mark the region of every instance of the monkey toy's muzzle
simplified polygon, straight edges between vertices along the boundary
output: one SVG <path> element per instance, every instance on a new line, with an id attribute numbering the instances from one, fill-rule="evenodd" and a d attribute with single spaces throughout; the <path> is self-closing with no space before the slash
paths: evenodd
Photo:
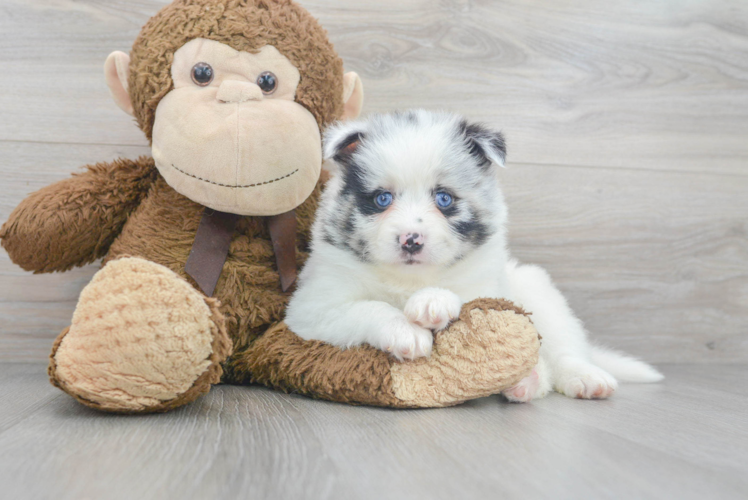
<path id="1" fill-rule="evenodd" d="M 292 101 L 280 99 L 256 99 L 252 94 L 254 84 L 227 81 L 214 90 L 187 87 L 174 89 L 162 99 L 157 109 L 153 132 L 152 152 L 158 169 L 168 184 L 181 194 L 196 202 L 216 210 L 242 215 L 268 216 L 280 214 L 294 209 L 311 194 L 319 178 L 322 160 L 320 130 L 311 112 Z"/>

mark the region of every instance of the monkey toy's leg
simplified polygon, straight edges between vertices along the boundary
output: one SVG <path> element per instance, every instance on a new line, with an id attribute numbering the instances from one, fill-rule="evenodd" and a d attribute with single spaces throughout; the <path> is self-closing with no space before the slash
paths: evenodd
<path id="1" fill-rule="evenodd" d="M 527 315 L 520 309 L 505 300 L 479 299 L 464 305 L 459 320 L 436 336 L 431 357 L 399 363 L 382 351 L 367 346 L 343 350 L 318 341 L 305 341 L 294 334 L 282 323 L 273 327 L 255 341 L 248 350 L 236 354 L 229 362 L 232 375 L 239 382 L 257 382 L 290 392 L 297 392 L 320 398 L 347 403 L 397 407 L 437 407 L 455 405 L 471 399 L 499 393 L 515 384 L 531 372 L 538 359 L 539 337 Z"/>
<path id="2" fill-rule="evenodd" d="M 56 339 L 48 370 L 53 383 L 87 406 L 110 412 L 139 413 L 169 410 L 193 401 L 221 380 L 223 363 L 230 356 L 231 346 L 217 302 L 206 297 L 166 267 L 140 258 L 123 258 L 109 262 L 83 290 L 70 327 Z M 526 376 L 537 362 L 539 338 L 527 315 L 505 301 L 482 299 L 464 305 L 460 319 L 436 337 L 431 357 L 399 364 L 383 352 L 368 346 L 343 350 L 321 342 L 301 340 L 281 322 L 268 330 L 243 351 L 228 360 L 232 382 L 259 383 L 320 398 L 347 403 L 397 407 L 436 407 L 453 405 L 479 397 L 500 393 Z"/>
<path id="3" fill-rule="evenodd" d="M 52 383 L 65 391 L 87 406 L 107 411 L 127 413 L 165 411 L 192 401 L 209 390 L 211 385 L 219 382 L 222 374 L 221 364 L 231 352 L 231 346 L 217 301 L 207 298 L 183 279 L 164 266 L 138 258 L 120 258 L 105 265 L 82 291 L 71 325 L 56 340 L 50 359 L 49 373 Z"/>

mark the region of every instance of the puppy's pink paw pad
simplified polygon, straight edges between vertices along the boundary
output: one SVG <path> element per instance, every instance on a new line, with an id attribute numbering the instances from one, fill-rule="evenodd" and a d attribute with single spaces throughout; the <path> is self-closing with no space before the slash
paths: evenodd
<path id="1" fill-rule="evenodd" d="M 539 376 L 536 369 L 533 369 L 532 373 L 527 377 L 522 380 L 516 385 L 507 390 L 502 393 L 510 402 L 521 403 L 531 401 L 537 392 L 540 384 Z"/>

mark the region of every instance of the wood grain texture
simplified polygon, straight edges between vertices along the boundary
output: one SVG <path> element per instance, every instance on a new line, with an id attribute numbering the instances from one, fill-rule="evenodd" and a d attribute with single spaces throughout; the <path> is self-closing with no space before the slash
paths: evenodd
<path id="1" fill-rule="evenodd" d="M 395 107 L 444 107 L 504 128 L 509 141 L 512 162 L 703 171 L 706 162 L 710 170 L 746 175 L 745 160 L 748 144 L 748 3 L 737 1 L 594 2 L 583 0 L 563 0 L 559 2 L 478 0 L 408 1 L 387 0 L 375 2 L 348 2 L 328 13 L 327 2 L 309 2 L 309 7 L 321 17 L 348 66 L 361 72 L 367 84 L 370 109 L 389 110 Z"/>
<path id="2" fill-rule="evenodd" d="M 748 11 L 748 4 L 735 0 L 643 2 L 541 1 L 440 0 L 381 1 L 301 0 L 323 22 L 348 68 L 362 74 L 366 89 L 365 113 L 410 107 L 448 108 L 502 128 L 509 140 L 509 168 L 502 175 L 511 212 L 511 244 L 518 259 L 546 266 L 597 340 L 655 361 L 748 362 Z M 112 103 L 103 80 L 102 63 L 111 50 L 127 50 L 144 22 L 167 2 L 152 0 L 5 0 L 0 3 L 0 151 L 0 222 L 30 192 L 64 177 L 85 163 L 148 154 L 147 142 L 132 121 Z M 17 268 L 0 252 L 0 360 L 40 360 L 46 357 L 53 337 L 68 324 L 79 292 L 96 270 L 96 265 L 64 274 L 31 276 Z"/>
<path id="3" fill-rule="evenodd" d="M 748 360 L 748 185 L 743 178 L 699 173 L 682 173 L 538 165 L 514 165 L 501 175 L 510 210 L 510 245 L 515 256 L 524 262 L 545 266 L 565 293 L 573 309 L 583 319 L 593 339 L 657 362 L 697 361 L 702 362 L 736 362 Z"/>
<path id="4" fill-rule="evenodd" d="M 360 72 L 366 81 L 367 112 L 417 106 L 450 108 L 504 128 L 510 141 L 513 161 L 521 162 L 702 171 L 708 162 L 709 170 L 745 175 L 745 157 L 748 150 L 748 4 L 739 0 L 639 2 L 606 2 L 604 7 L 588 0 L 539 1 L 389 0 L 348 2 L 341 0 L 308 1 L 302 3 L 323 22 L 348 68 Z M 0 139 L 64 142 L 145 145 L 142 135 L 123 118 L 104 89 L 101 67 L 109 50 L 128 50 L 141 25 L 167 1 L 4 0 L 0 20 L 0 58 L 4 65 L 0 103 L 5 119 L 0 125 Z M 84 118 L 70 127 L 70 116 Z"/>
<path id="5" fill-rule="evenodd" d="M 453 408 L 430 410 L 392 410 L 341 405 L 281 394 L 263 388 L 220 386 L 195 403 L 168 414 L 133 417 L 100 414 L 82 406 L 61 393 L 51 398 L 43 364 L 0 364 L 0 395 L 5 403 L 0 412 L 0 484 L 5 498 L 86 498 L 226 498 L 371 499 L 620 498 L 743 499 L 748 483 L 743 470 L 748 456 L 748 396 L 743 381 L 748 374 L 745 366 L 715 365 L 706 366 L 664 365 L 665 383 L 655 385 L 623 385 L 610 401 L 578 401 L 555 395 L 529 404 L 511 405 L 493 396 Z"/>

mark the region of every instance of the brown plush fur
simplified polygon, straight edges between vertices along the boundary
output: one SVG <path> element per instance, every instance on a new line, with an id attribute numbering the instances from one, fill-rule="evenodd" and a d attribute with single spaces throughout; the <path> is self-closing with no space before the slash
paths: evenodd
<path id="1" fill-rule="evenodd" d="M 319 341 L 305 341 L 289 330 L 284 323 L 278 323 L 258 339 L 252 347 L 232 359 L 231 364 L 235 379 L 239 382 L 257 382 L 288 392 L 297 392 L 314 397 L 353 404 L 364 404 L 382 406 L 400 406 L 401 402 L 393 394 L 390 373 L 390 358 L 385 352 L 366 346 L 341 350 Z"/>
<path id="2" fill-rule="evenodd" d="M 139 125 L 150 141 L 156 107 L 160 101 L 173 87 L 170 70 L 174 52 L 192 38 L 205 38 L 223 43 L 237 50 L 255 53 L 265 45 L 273 45 L 299 69 L 301 76 L 295 100 L 308 109 L 315 117 L 321 129 L 341 116 L 343 111 L 343 64 L 328 39 L 326 32 L 311 14 L 290 0 L 177 0 L 152 17 L 143 28 L 131 51 L 129 93 Z"/>
<path id="3" fill-rule="evenodd" d="M 471 307 L 469 308 L 463 307 L 460 314 L 459 319 L 465 322 L 466 324 L 471 325 L 471 321 L 470 312 L 474 309 L 479 309 L 483 311 L 495 310 L 499 311 L 510 310 L 519 315 L 523 315 L 529 319 L 532 313 L 528 313 L 524 309 L 505 299 L 489 298 L 479 298 L 470 302 Z"/>
<path id="4" fill-rule="evenodd" d="M 118 159 L 111 163 L 99 163 L 87 167 L 86 171 L 33 193 L 14 210 L 0 230 L 1 243 L 16 264 L 25 270 L 37 273 L 63 271 L 92 262 L 106 255 L 111 244 L 122 229 L 131 211 L 139 205 L 158 175 L 151 158 L 143 157 L 136 160 Z"/>

